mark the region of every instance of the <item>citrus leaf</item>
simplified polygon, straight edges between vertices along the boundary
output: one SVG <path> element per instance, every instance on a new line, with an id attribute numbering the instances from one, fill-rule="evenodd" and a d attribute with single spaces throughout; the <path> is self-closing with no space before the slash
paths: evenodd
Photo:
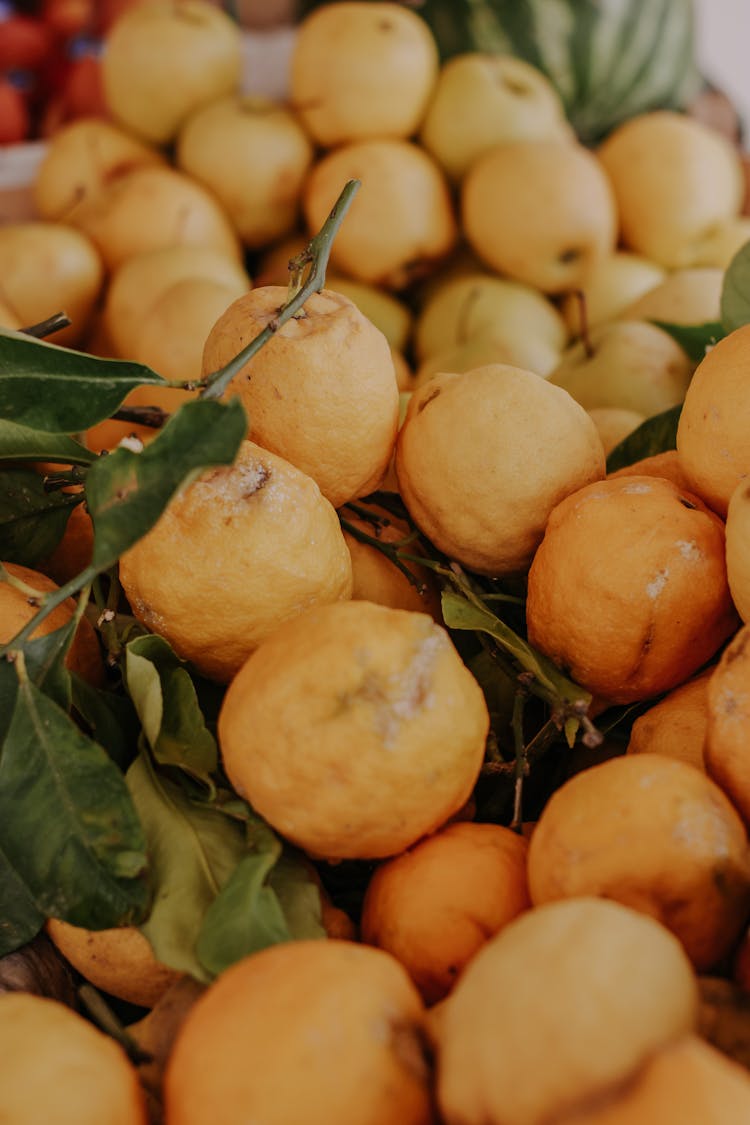
<path id="1" fill-rule="evenodd" d="M 120 555 L 150 530 L 175 492 L 208 467 L 232 464 L 246 432 L 247 420 L 239 398 L 226 403 L 199 399 L 186 402 L 174 413 L 156 438 L 139 452 L 121 447 L 96 462 L 88 472 L 85 487 L 87 503 L 94 527 L 94 545 L 92 566 L 96 572 L 115 564 Z"/>
<path id="2" fill-rule="evenodd" d="M 735 254 L 725 271 L 721 297 L 721 321 L 726 334 L 750 322 L 750 241 Z"/>
<path id="3" fill-rule="evenodd" d="M 130 766 L 137 752 L 140 724 L 131 700 L 126 696 L 94 687 L 74 673 L 71 677 L 73 706 L 91 738 L 104 748 L 110 757 L 123 772 Z"/>
<path id="4" fill-rule="evenodd" d="M 46 635 L 25 642 L 23 649 L 26 672 L 30 680 L 62 709 L 68 712 L 72 694 L 71 677 L 65 665 L 65 659 L 72 643 L 78 623 L 75 614 L 66 624 Z"/>
<path id="5" fill-rule="evenodd" d="M 193 800 L 180 785 L 156 770 L 147 753 L 142 752 L 127 772 L 126 780 L 146 833 L 154 888 L 153 907 L 148 917 L 140 926 L 159 960 L 204 982 L 210 981 L 210 975 L 197 957 L 196 944 L 205 913 L 247 852 L 245 827 L 242 822 L 207 804 Z"/>
<path id="6" fill-rule="evenodd" d="M 678 324 L 656 320 L 651 322 L 670 335 L 682 349 L 691 361 L 697 364 L 701 362 L 710 348 L 714 346 L 725 334 L 722 322 L 714 321 L 691 325 Z"/>
<path id="7" fill-rule="evenodd" d="M 607 473 L 630 465 L 644 458 L 675 449 L 678 424 L 682 406 L 678 405 L 644 421 L 611 451 L 607 459 Z"/>
<path id="8" fill-rule="evenodd" d="M 208 971 L 215 976 L 240 959 L 274 944 L 291 940 L 324 939 L 327 934 L 323 926 L 320 891 L 307 866 L 299 857 L 284 849 L 275 834 L 259 820 L 251 831 L 251 852 L 241 862 L 206 914 L 197 945 L 198 956 Z"/>
<path id="9" fill-rule="evenodd" d="M 105 359 L 72 350 L 0 327 L 0 417 L 20 425 L 57 435 L 77 433 L 112 415 L 122 403 L 129 391 L 142 384 L 163 385 L 167 381 L 146 366 L 123 360 Z"/>
<path id="10" fill-rule="evenodd" d="M 212 796 L 216 790 L 211 775 L 218 767 L 217 743 L 207 728 L 199 704 L 195 688 L 184 662 L 178 658 L 167 641 L 157 635 L 146 635 L 133 640 L 126 646 L 124 671 L 127 690 L 139 717 L 145 737 L 157 762 L 178 767 L 205 786 Z"/>
<path id="11" fill-rule="evenodd" d="M 275 893 L 281 907 L 291 937 L 295 940 L 322 938 L 327 936 L 322 920 L 322 906 L 319 885 L 311 876 L 308 863 L 285 847 L 284 851 L 269 873 L 268 883 Z"/>
<path id="12" fill-rule="evenodd" d="M 0 459 L 6 460 L 23 461 L 28 460 L 58 462 L 62 464 L 90 465 L 97 456 L 67 434 L 46 432 L 0 418 Z"/>
<path id="13" fill-rule="evenodd" d="M 5 562 L 15 562 L 32 567 L 55 549 L 64 533 L 68 519 L 76 501 L 70 494 L 59 491 L 45 491 L 43 476 L 36 472 L 20 469 L 0 470 L 0 557 Z"/>
<path id="14" fill-rule="evenodd" d="M 148 905 L 144 835 L 123 778 L 104 750 L 81 732 L 63 710 L 28 679 L 19 683 L 14 711 L 0 755 L 0 791 L 3 807 L 0 819 L 0 847 L 41 912 L 93 930 L 138 921 Z"/>
<path id="15" fill-rule="evenodd" d="M 243 957 L 274 944 L 291 940 L 291 936 L 277 896 L 266 880 L 280 853 L 281 847 L 278 843 L 273 851 L 247 854 L 243 857 L 225 886 L 206 912 L 196 945 L 196 951 L 201 963 L 211 976 L 215 976 Z"/>
<path id="16" fill-rule="evenodd" d="M 478 631 L 491 636 L 510 657 L 514 659 L 524 672 L 529 673 L 553 695 L 571 703 L 578 701 L 590 702 L 591 695 L 572 681 L 567 680 L 556 666 L 542 654 L 537 651 L 490 611 L 451 591 L 443 591 L 441 600 L 443 617 L 446 625 L 449 629 Z"/>
<path id="17" fill-rule="evenodd" d="M 0 957 L 18 949 L 29 941 L 38 933 L 45 921 L 45 916 L 37 907 L 24 884 L 0 847 Z"/>

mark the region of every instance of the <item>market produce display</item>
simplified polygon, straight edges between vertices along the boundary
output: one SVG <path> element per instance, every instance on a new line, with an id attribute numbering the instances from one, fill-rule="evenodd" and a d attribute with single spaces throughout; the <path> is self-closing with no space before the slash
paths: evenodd
<path id="1" fill-rule="evenodd" d="M 732 138 L 686 111 L 695 84 L 690 3 L 400 4 L 377 0 L 308 4 L 298 15 L 285 100 L 242 94 L 240 10 L 203 0 L 135 0 L 108 14 L 98 55 L 102 98 L 95 111 L 53 123 L 32 188 L 34 216 L 0 225 L 0 1119 L 12 1125 L 200 1125 L 254 1121 L 277 1125 L 745 1125 L 750 1118 L 750 774 L 746 762 L 750 715 L 750 454 L 750 230 L 741 150 Z"/>

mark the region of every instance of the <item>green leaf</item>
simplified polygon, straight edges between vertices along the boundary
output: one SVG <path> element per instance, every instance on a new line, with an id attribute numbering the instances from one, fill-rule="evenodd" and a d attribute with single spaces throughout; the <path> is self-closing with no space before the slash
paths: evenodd
<path id="1" fill-rule="evenodd" d="M 5 562 L 15 562 L 32 567 L 55 549 L 64 533 L 68 519 L 76 501 L 71 495 L 60 491 L 45 491 L 43 476 L 36 472 L 20 469 L 0 470 L 0 557 Z"/>
<path id="2" fill-rule="evenodd" d="M 683 350 L 691 361 L 697 364 L 703 360 L 708 350 L 716 344 L 725 334 L 722 322 L 714 321 L 691 325 L 686 325 L 654 320 L 653 323 L 672 337 Z"/>
<path id="3" fill-rule="evenodd" d="M 309 866 L 302 858 L 286 847 L 269 874 L 268 883 L 275 893 L 283 912 L 287 928 L 293 940 L 323 938 L 327 936 L 322 920 L 322 909 L 320 889 L 317 882 L 311 876 Z"/>
<path id="4" fill-rule="evenodd" d="M 281 846 L 276 840 L 276 847 L 272 850 L 247 854 L 240 862 L 222 890 L 206 912 L 196 945 L 196 951 L 201 963 L 211 976 L 215 976 L 243 957 L 277 943 L 292 940 L 281 906 L 275 893 L 266 881 L 270 872 L 280 855 Z"/>
<path id="5" fill-rule="evenodd" d="M 4 656 L 0 656 L 0 748 L 4 742 L 13 714 L 18 693 L 19 681 L 14 662 Z M 0 792 L 0 802 L 2 802 L 2 796 Z"/>
<path id="6" fill-rule="evenodd" d="M 20 425 L 57 435 L 77 433 L 112 415 L 122 403 L 129 391 L 143 384 L 164 385 L 166 380 L 143 365 L 123 360 L 101 359 L 0 327 L 0 417 Z"/>
<path id="7" fill-rule="evenodd" d="M 644 421 L 611 451 L 607 459 L 607 473 L 612 472 L 635 463 L 644 458 L 675 449 L 678 424 L 682 406 L 678 405 Z"/>
<path id="8" fill-rule="evenodd" d="M 725 271 L 721 297 L 721 321 L 725 332 L 729 333 L 750 321 L 750 241 L 735 254 Z"/>
<path id="9" fill-rule="evenodd" d="M 144 735 L 158 763 L 178 767 L 205 786 L 212 795 L 216 791 L 211 775 L 218 767 L 217 743 L 207 728 L 199 705 L 194 684 L 185 666 L 165 639 L 149 634 L 133 640 L 126 647 L 124 672 L 127 689 L 139 717 Z"/>
<path id="10" fill-rule="evenodd" d="M 145 839 L 122 775 L 103 750 L 82 733 L 63 710 L 27 679 L 19 684 L 14 711 L 0 756 L 0 792 L 3 808 L 0 817 L 0 847 L 40 911 L 92 929 L 112 927 L 142 918 L 148 903 Z"/>
<path id="11" fill-rule="evenodd" d="M 141 727 L 132 701 L 124 695 L 94 687 L 74 673 L 71 677 L 72 687 L 72 703 L 91 738 L 104 748 L 120 769 L 125 772 L 136 756 Z"/>
<path id="12" fill-rule="evenodd" d="M 72 691 L 70 674 L 65 665 L 65 660 L 72 643 L 78 623 L 78 616 L 74 614 L 67 623 L 45 636 L 26 641 L 23 647 L 24 662 L 27 675 L 37 688 L 56 703 L 66 713 L 69 709 Z"/>
<path id="13" fill-rule="evenodd" d="M 98 571 L 110 566 L 155 524 L 168 502 L 177 491 L 202 471 L 211 466 L 232 464 L 246 432 L 247 424 L 244 410 L 239 399 L 235 398 L 226 403 L 201 399 L 185 402 L 171 417 L 158 436 L 139 453 L 121 447 L 95 463 L 87 475 L 85 490 L 95 534 L 92 566 Z"/>
<path id="14" fill-rule="evenodd" d="M 205 913 L 247 852 L 245 824 L 210 805 L 193 800 L 180 785 L 156 770 L 146 753 L 141 753 L 128 771 L 126 779 L 146 832 L 154 889 L 153 907 L 149 916 L 140 926 L 159 960 L 204 982 L 210 981 L 210 975 L 197 957 L 196 944 Z"/>
<path id="15" fill-rule="evenodd" d="M 40 930 L 45 920 L 44 914 L 38 909 L 23 882 L 19 877 L 5 854 L 0 847 L 0 957 L 14 951 L 32 939 Z"/>
<path id="16" fill-rule="evenodd" d="M 322 923 L 320 891 L 307 866 L 298 856 L 286 850 L 268 826 L 258 821 L 251 831 L 252 852 L 243 859 L 206 913 L 197 944 L 198 956 L 207 970 L 216 976 L 235 962 L 271 945 L 291 940 L 324 939 L 327 935 Z"/>
<path id="17" fill-rule="evenodd" d="M 25 426 L 0 418 L 0 459 L 19 461 L 45 461 L 69 464 L 90 465 L 97 456 L 67 434 L 46 432 Z"/>
<path id="18" fill-rule="evenodd" d="M 515 660 L 525 672 L 529 673 L 553 695 L 571 703 L 578 701 L 591 702 L 590 693 L 566 678 L 554 664 L 530 645 L 487 609 L 477 605 L 455 592 L 442 591 L 442 610 L 445 623 L 449 629 L 478 631 L 490 635 L 511 658 Z"/>

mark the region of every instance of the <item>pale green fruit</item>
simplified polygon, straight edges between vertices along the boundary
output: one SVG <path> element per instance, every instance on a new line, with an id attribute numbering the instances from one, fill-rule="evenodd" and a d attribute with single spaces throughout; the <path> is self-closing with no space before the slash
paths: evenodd
<path id="1" fill-rule="evenodd" d="M 187 245 L 178 245 L 158 249 L 129 258 L 114 271 L 110 278 L 106 293 L 103 314 L 104 328 L 118 355 L 133 359 L 138 345 L 142 320 L 167 289 L 183 280 L 197 278 L 233 288 L 236 297 L 249 290 L 252 283 L 242 264 L 234 258 L 207 247 Z"/>
<path id="2" fill-rule="evenodd" d="M 173 140 L 184 120 L 196 109 L 239 88 L 242 63 L 242 41 L 239 26 L 219 7 L 204 0 L 151 0 L 131 7 L 116 21 L 106 39 L 102 59 L 102 73 L 106 102 L 114 118 L 136 136 L 157 144 L 165 144 Z"/>
<path id="3" fill-rule="evenodd" d="M 545 378 L 556 368 L 560 360 L 560 351 L 532 334 L 498 337 L 489 332 L 478 334 L 444 351 L 433 353 L 425 358 L 415 372 L 414 385 L 416 389 L 437 374 L 442 372 L 461 373 L 489 364 L 500 363 L 522 368 Z"/>
<path id="4" fill-rule="evenodd" d="M 242 262 L 243 254 L 239 237 L 216 197 L 200 184 L 177 169 L 166 165 L 140 166 L 110 181 L 98 195 L 76 211 L 74 225 L 87 234 L 100 250 L 106 269 L 111 272 L 134 255 L 170 246 L 185 245 L 208 247 L 223 255 Z"/>
<path id="5" fill-rule="evenodd" d="M 624 245 L 670 269 L 689 267 L 701 261 L 703 245 L 713 237 L 718 226 L 740 213 L 745 189 L 740 150 L 724 136 L 695 119 L 673 111 L 658 111 L 638 115 L 614 130 L 598 149 L 598 157 L 610 180 L 617 200 L 622 241 Z"/>
<path id="6" fill-rule="evenodd" d="M 320 230 L 346 183 L 353 178 L 362 184 L 333 242 L 330 261 L 331 268 L 359 280 L 398 291 L 435 271 L 457 245 L 459 231 L 452 197 L 444 174 L 432 157 L 418 145 L 410 141 L 388 138 L 376 138 L 342 145 L 322 155 L 314 164 L 307 179 L 303 196 L 303 208 L 308 231 L 313 234 Z"/>
<path id="7" fill-rule="evenodd" d="M 103 118 L 78 118 L 64 125 L 49 138 L 32 187 L 34 203 L 41 218 L 74 223 L 75 212 L 97 196 L 113 178 L 137 167 L 152 164 L 164 164 L 165 158 L 161 152 L 139 140 L 121 127 Z"/>
<path id="8" fill-rule="evenodd" d="M 414 342 L 415 352 L 419 360 L 460 347 L 479 335 L 490 336 L 497 341 L 518 342 L 522 346 L 544 345 L 545 356 L 551 351 L 560 353 L 565 345 L 568 335 L 562 316 L 550 300 L 536 289 L 523 283 L 481 272 L 475 272 L 449 279 L 442 285 L 435 284 L 415 323 Z"/>
<path id="9" fill-rule="evenodd" d="M 290 63 L 290 102 L 311 137 L 324 148 L 369 138 L 409 138 L 417 131 L 436 81 L 439 65 L 438 48 L 428 24 L 416 13 L 396 3 L 383 2 L 373 5 L 362 3 L 330 4 L 318 7 L 298 25 Z"/>
<path id="10" fill-rule="evenodd" d="M 612 407 L 598 407 L 588 411 L 597 428 L 606 456 L 610 453 L 619 443 L 641 425 L 647 419 L 644 414 L 628 409 Z"/>
<path id="11" fill-rule="evenodd" d="M 326 279 L 326 288 L 340 293 L 348 297 L 359 309 L 384 335 L 393 349 L 400 352 L 404 351 L 409 344 L 413 321 L 412 313 L 407 305 L 396 296 L 377 286 L 337 275 L 329 275 Z"/>
<path id="12" fill-rule="evenodd" d="M 245 246 L 255 250 L 282 238 L 295 228 L 300 217 L 302 188 L 313 157 L 313 146 L 295 115 L 286 107 L 267 98 L 231 95 L 216 100 L 192 113 L 184 123 L 177 139 L 176 162 L 182 170 L 212 191 L 224 207 Z"/>
<path id="13" fill-rule="evenodd" d="M 728 220 L 717 228 L 713 235 L 704 242 L 698 264 L 725 270 L 737 252 L 750 241 L 750 216 L 742 215 Z"/>
<path id="14" fill-rule="evenodd" d="M 485 265 L 497 272 L 536 287 L 549 294 L 561 294 L 580 287 L 595 264 L 614 251 L 617 239 L 618 219 L 614 195 L 609 180 L 596 156 L 581 144 L 566 139 L 556 139 L 511 141 L 491 148 L 474 161 L 461 182 L 460 203 L 462 227 L 466 239 Z"/>
<path id="15" fill-rule="evenodd" d="M 0 290 L 3 302 L 11 316 L 1 316 L 6 323 L 11 318 L 16 320 L 19 326 L 28 327 L 64 311 L 72 323 L 55 333 L 52 342 L 74 347 L 81 342 L 87 330 L 104 282 L 104 271 L 100 255 L 91 239 L 83 233 L 64 223 L 44 220 L 29 220 L 0 225 L 0 260 L 2 267 Z"/>
<path id="16" fill-rule="evenodd" d="M 565 352 L 559 365 L 549 377 L 549 381 L 564 388 L 587 410 L 602 407 L 613 407 L 635 411 L 648 417 L 663 411 L 682 402 L 693 372 L 693 365 L 679 345 L 663 330 L 645 321 L 616 321 L 594 330 L 589 339 L 591 355 L 582 341 L 574 344 Z"/>
<path id="17" fill-rule="evenodd" d="M 724 274 L 723 270 L 713 267 L 679 269 L 671 272 L 659 283 L 625 308 L 620 315 L 623 319 L 645 319 L 685 325 L 699 324 L 720 319 L 720 302 Z"/>
<path id="18" fill-rule="evenodd" d="M 630 252 L 618 250 L 597 263 L 588 274 L 579 291 L 565 295 L 560 306 L 572 336 L 578 336 L 581 331 L 582 321 L 581 294 L 585 303 L 585 321 L 590 329 L 615 318 L 634 301 L 660 283 L 666 276 L 666 271 L 655 263 Z"/>
<path id="19" fill-rule="evenodd" d="M 573 131 L 566 118 L 559 94 L 542 72 L 519 57 L 474 51 L 452 57 L 443 65 L 419 135 L 420 142 L 435 158 L 453 181 L 458 182 L 474 160 L 494 145 L 524 139 L 573 138 Z"/>

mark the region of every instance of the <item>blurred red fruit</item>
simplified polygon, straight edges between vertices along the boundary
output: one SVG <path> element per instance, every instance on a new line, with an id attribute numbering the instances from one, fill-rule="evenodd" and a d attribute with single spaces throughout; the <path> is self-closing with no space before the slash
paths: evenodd
<path id="1" fill-rule="evenodd" d="M 84 32 L 93 31 L 97 17 L 97 6 L 94 0 L 46 0 L 42 8 L 43 20 L 59 39 L 69 39 Z"/>
<path id="2" fill-rule="evenodd" d="M 50 30 L 40 19 L 14 12 L 3 14 L 5 10 L 0 8 L 0 72 L 19 71 L 37 71 L 43 66 L 52 49 L 53 41 Z"/>
<path id="3" fill-rule="evenodd" d="M 6 78 L 0 76 L 0 145 L 7 145 L 19 143 L 28 137 L 30 130 L 30 115 L 26 100 L 22 92 Z"/>

